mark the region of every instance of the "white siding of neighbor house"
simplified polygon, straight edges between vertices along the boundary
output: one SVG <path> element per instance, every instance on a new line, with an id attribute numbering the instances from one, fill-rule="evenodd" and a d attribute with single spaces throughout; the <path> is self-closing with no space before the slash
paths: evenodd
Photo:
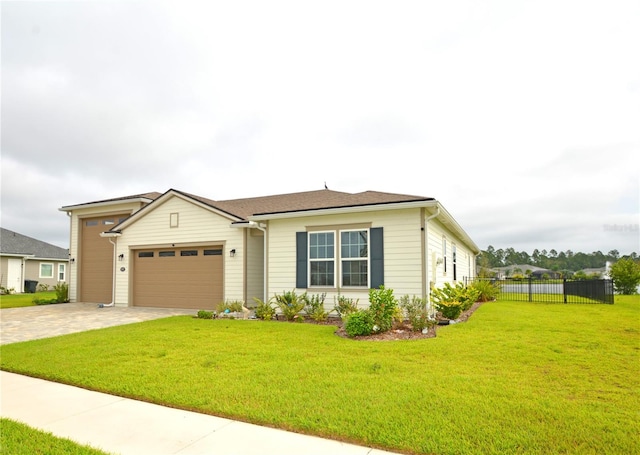
<path id="1" fill-rule="evenodd" d="M 81 226 L 81 220 L 84 218 L 98 217 L 104 215 L 124 213 L 133 213 L 142 208 L 144 204 L 140 202 L 128 202 L 124 201 L 121 203 L 115 203 L 104 206 L 84 208 L 73 210 L 70 219 L 70 242 L 69 257 L 77 260 L 79 256 L 79 238 Z M 70 262 L 67 269 L 67 281 L 69 284 L 69 297 L 71 302 L 77 301 L 78 289 L 78 266 L 76 262 Z"/>
<path id="2" fill-rule="evenodd" d="M 158 247 L 175 245 L 177 247 L 199 244 L 223 245 L 224 300 L 244 300 L 243 274 L 244 270 L 244 229 L 232 228 L 230 219 L 183 198 L 174 196 L 157 206 L 148 208 L 149 212 L 122 230 L 122 234 L 117 240 L 117 255 L 124 254 L 125 260 L 117 263 L 115 305 L 129 305 L 132 274 L 131 268 L 133 251 L 142 247 Z M 170 217 L 171 213 L 178 213 L 178 227 L 170 228 Z M 231 258 L 229 252 L 232 248 L 236 250 L 235 256 Z M 119 267 L 126 267 L 125 273 L 120 271 Z"/>
<path id="3" fill-rule="evenodd" d="M 269 221 L 269 240 L 268 291 L 269 296 L 294 289 L 296 284 L 296 232 L 307 230 L 307 226 L 328 226 L 370 223 L 372 227 L 383 227 L 384 247 L 384 264 L 385 286 L 394 290 L 394 295 L 399 296 L 406 294 L 420 296 L 422 292 L 421 239 L 420 209 L 403 209 L 405 210 L 382 211 L 274 220 Z M 359 306 L 368 306 L 368 289 L 356 289 L 344 288 L 339 291 L 342 296 L 359 299 Z M 299 293 L 306 291 L 311 294 L 327 293 L 325 304 L 326 309 L 333 308 L 338 289 L 317 288 L 295 290 Z"/>

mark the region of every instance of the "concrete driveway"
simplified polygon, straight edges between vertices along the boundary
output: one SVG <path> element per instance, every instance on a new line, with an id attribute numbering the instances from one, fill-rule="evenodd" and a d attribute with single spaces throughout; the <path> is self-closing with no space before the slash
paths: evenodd
<path id="1" fill-rule="evenodd" d="M 144 321 L 177 315 L 195 315 L 198 310 L 130 307 L 117 307 L 99 308 L 96 304 L 74 303 L 66 303 L 64 304 L 56 304 L 4 309 L 0 310 L 0 345 L 17 342 L 50 337 L 95 329 Z"/>

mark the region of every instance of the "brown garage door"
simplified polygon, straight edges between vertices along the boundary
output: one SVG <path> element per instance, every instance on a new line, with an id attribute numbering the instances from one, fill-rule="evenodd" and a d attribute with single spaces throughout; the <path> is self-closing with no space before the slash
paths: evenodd
<path id="1" fill-rule="evenodd" d="M 134 254 L 133 287 L 133 306 L 213 310 L 223 299 L 223 259 L 221 246 L 208 246 L 206 247 L 195 247 L 136 250 Z"/>
<path id="2" fill-rule="evenodd" d="M 108 303 L 112 302 L 113 275 L 113 257 L 114 251 L 113 246 L 107 238 L 100 237 L 100 233 L 107 231 L 130 215 L 124 213 L 108 216 L 80 219 L 80 242 L 79 273 L 79 294 L 81 302 Z"/>

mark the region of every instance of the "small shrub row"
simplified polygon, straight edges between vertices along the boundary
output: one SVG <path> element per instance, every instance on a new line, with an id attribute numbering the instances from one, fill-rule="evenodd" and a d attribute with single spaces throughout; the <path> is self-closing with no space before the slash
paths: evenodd
<path id="1" fill-rule="evenodd" d="M 257 298 L 253 298 L 257 305 L 255 309 L 255 314 L 258 319 L 265 320 L 270 320 L 274 319 L 279 311 L 287 321 L 302 321 L 302 311 L 309 318 L 317 322 L 321 322 L 326 321 L 331 313 L 335 311 L 339 317 L 343 319 L 348 315 L 358 310 L 358 300 L 356 300 L 340 295 L 335 299 L 334 308 L 328 311 L 325 306 L 326 293 L 309 295 L 308 293 L 296 294 L 295 290 L 290 291 L 285 291 L 281 294 L 277 294 L 271 299 L 265 302 Z"/>
<path id="2" fill-rule="evenodd" d="M 463 311 L 470 309 L 473 304 L 478 301 L 481 294 L 480 290 L 473 286 L 466 286 L 461 283 L 457 283 L 454 287 L 450 283 L 446 283 L 442 288 L 436 288 L 431 291 L 431 297 L 435 307 L 444 318 L 452 320 L 457 319 Z"/>
<path id="3" fill-rule="evenodd" d="M 68 284 L 64 282 L 58 282 L 53 288 L 56 294 L 56 298 L 48 299 L 34 298 L 32 302 L 37 305 L 44 305 L 49 304 L 64 303 L 69 302 L 68 291 Z"/>

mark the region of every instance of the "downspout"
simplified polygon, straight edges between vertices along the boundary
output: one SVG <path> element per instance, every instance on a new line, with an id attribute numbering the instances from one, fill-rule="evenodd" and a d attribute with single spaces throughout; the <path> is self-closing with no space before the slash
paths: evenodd
<path id="1" fill-rule="evenodd" d="M 69 222 L 70 226 L 69 231 L 69 237 L 68 260 L 68 264 L 69 268 L 66 275 L 67 279 L 68 293 L 69 301 L 73 301 L 71 300 L 72 279 L 71 281 L 72 273 L 71 267 L 75 262 L 75 258 L 72 262 L 71 249 L 72 243 L 72 239 L 73 221 L 72 212 L 67 211 L 66 213 L 69 218 Z M 74 292 L 74 296 L 77 296 L 77 290 Z M 73 300 L 77 300 L 77 297 Z"/>
<path id="2" fill-rule="evenodd" d="M 440 213 L 440 209 L 437 204 L 435 213 L 429 216 L 425 220 L 425 241 L 426 263 L 426 284 L 428 288 L 426 294 L 426 308 L 428 312 L 432 310 L 431 306 L 430 295 L 431 289 L 429 277 L 430 275 L 429 250 L 429 245 L 428 228 L 430 220 L 437 217 Z"/>
<path id="3" fill-rule="evenodd" d="M 117 257 L 117 238 L 122 234 L 113 232 L 104 232 L 99 234 L 101 235 L 99 236 L 108 238 L 108 241 L 114 246 L 113 253 L 113 258 L 112 295 L 112 299 L 110 303 L 106 304 L 99 304 L 98 306 L 99 308 L 110 307 L 115 307 L 116 275 Z M 116 241 L 112 241 L 112 237 L 116 239 Z"/>

